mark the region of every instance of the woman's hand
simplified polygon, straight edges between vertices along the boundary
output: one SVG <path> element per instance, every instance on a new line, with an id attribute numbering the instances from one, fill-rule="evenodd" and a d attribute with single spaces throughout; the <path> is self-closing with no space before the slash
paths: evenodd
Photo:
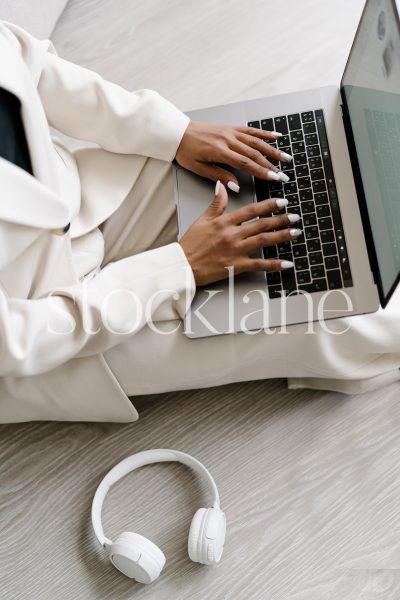
<path id="1" fill-rule="evenodd" d="M 217 181 L 216 196 L 202 216 L 198 218 L 179 241 L 192 268 L 196 285 L 208 284 L 229 277 L 228 267 L 234 267 L 234 274 L 250 271 L 277 271 L 293 267 L 293 262 L 277 259 L 250 258 L 250 254 L 262 247 L 282 243 L 295 238 L 302 234 L 301 229 L 289 228 L 301 218 L 296 214 L 284 214 L 260 218 L 275 211 L 280 210 L 287 205 L 287 199 L 269 199 L 240 208 L 230 213 L 224 214 L 228 199 L 226 188 Z"/>
<path id="2" fill-rule="evenodd" d="M 245 126 L 238 126 L 218 125 L 196 121 L 190 121 L 179 147 L 175 158 L 179 165 L 199 175 L 215 181 L 219 180 L 225 185 L 234 191 L 239 192 L 238 180 L 231 172 L 215 165 L 215 163 L 222 163 L 247 172 L 260 179 L 288 182 L 289 178 L 267 159 L 287 162 L 292 160 L 291 156 L 269 145 L 267 141 L 275 141 L 282 135 L 277 132 L 270 132 Z"/>

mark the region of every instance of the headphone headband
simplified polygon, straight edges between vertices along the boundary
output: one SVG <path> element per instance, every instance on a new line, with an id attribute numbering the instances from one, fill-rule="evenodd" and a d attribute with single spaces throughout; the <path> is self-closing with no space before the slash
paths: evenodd
<path id="1" fill-rule="evenodd" d="M 111 546 L 112 541 L 105 537 L 101 519 L 101 512 L 104 500 L 111 486 L 129 473 L 138 468 L 146 465 L 161 462 L 179 462 L 193 469 L 205 482 L 212 497 L 212 507 L 219 508 L 220 504 L 218 491 L 214 480 L 209 472 L 200 461 L 185 453 L 176 450 L 166 449 L 155 449 L 140 452 L 136 454 L 129 456 L 113 467 L 107 474 L 100 483 L 96 491 L 93 499 L 91 515 L 93 528 L 98 541 L 105 547 Z"/>

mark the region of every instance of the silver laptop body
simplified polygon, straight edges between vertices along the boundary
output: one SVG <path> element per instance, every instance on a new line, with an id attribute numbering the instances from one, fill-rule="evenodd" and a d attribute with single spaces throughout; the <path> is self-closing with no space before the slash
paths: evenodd
<path id="1" fill-rule="evenodd" d="M 339 261 L 345 263 L 351 274 L 351 281 L 337 289 L 329 289 L 308 294 L 300 291 L 281 297 L 271 297 L 268 292 L 269 287 L 265 273 L 255 272 L 242 275 L 199 288 L 185 318 L 185 334 L 193 338 L 244 331 L 281 328 L 291 324 L 321 320 L 372 312 L 378 309 L 380 302 L 375 273 L 371 265 L 370 239 L 365 232 L 365 220 L 360 212 L 359 191 L 354 177 L 343 115 L 341 88 L 333 86 L 207 108 L 187 113 L 191 119 L 219 124 L 247 125 L 264 119 L 322 110 L 336 191 L 336 199 L 340 208 L 342 227 L 339 238 L 335 227 L 336 244 L 339 250 L 342 239 L 347 252 L 338 255 Z M 174 179 L 179 233 L 180 238 L 213 200 L 215 183 L 195 175 L 175 165 Z M 228 211 L 257 201 L 254 178 L 246 173 L 234 171 L 240 182 L 240 194 L 227 190 L 229 194 Z M 382 0 L 390 5 L 392 0 Z M 360 22 L 359 31 L 362 26 L 363 17 Z M 365 11 L 372 0 L 366 4 Z"/>

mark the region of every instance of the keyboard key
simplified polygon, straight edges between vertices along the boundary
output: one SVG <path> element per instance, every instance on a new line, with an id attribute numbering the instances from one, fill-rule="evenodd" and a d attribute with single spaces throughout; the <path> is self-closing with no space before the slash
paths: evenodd
<path id="1" fill-rule="evenodd" d="M 273 180 L 272 180 L 267 183 L 269 183 L 269 187 L 271 194 L 276 191 L 279 190 L 283 190 L 283 184 L 280 182 Z"/>
<path id="2" fill-rule="evenodd" d="M 302 153 L 304 153 L 305 149 L 305 147 L 304 142 L 300 141 L 292 144 L 292 152 L 294 155 Z"/>
<path id="3" fill-rule="evenodd" d="M 255 186 L 255 190 L 257 201 L 261 201 L 270 197 L 270 193 L 268 183 L 267 181 L 256 178 L 254 180 Z"/>
<path id="4" fill-rule="evenodd" d="M 291 252 L 291 246 L 290 241 L 286 241 L 277 245 L 278 253 L 279 257 L 281 257 L 281 254 L 285 254 L 286 253 Z"/>
<path id="5" fill-rule="evenodd" d="M 275 245 L 270 245 L 272 246 L 267 246 L 263 248 L 263 253 L 265 258 L 277 258 L 278 256 L 277 246 Z"/>
<path id="6" fill-rule="evenodd" d="M 306 227 L 314 225 L 318 224 L 317 223 L 317 219 L 315 213 L 307 213 L 309 214 L 305 214 L 303 218 L 303 225 Z"/>
<path id="7" fill-rule="evenodd" d="M 316 205 L 319 205 L 328 203 L 328 197 L 327 193 L 315 193 L 314 196 L 314 200 Z"/>
<path id="8" fill-rule="evenodd" d="M 311 189 L 304 189 L 306 190 L 301 190 L 299 193 L 300 201 L 302 202 L 312 200 L 313 196 L 312 191 Z"/>
<path id="9" fill-rule="evenodd" d="M 339 265 L 338 257 L 336 256 L 326 256 L 325 259 L 325 265 L 326 269 L 328 269 L 337 268 Z"/>
<path id="10" fill-rule="evenodd" d="M 288 127 L 287 123 L 286 116 L 279 116 L 281 117 L 277 117 L 274 119 L 275 127 L 274 126 L 275 131 L 282 133 L 284 135 L 288 134 Z"/>
<path id="11" fill-rule="evenodd" d="M 270 272 L 267 272 L 267 283 L 270 285 L 280 285 L 281 281 L 280 272 L 278 271 L 274 271 Z"/>
<path id="12" fill-rule="evenodd" d="M 306 284 L 311 282 L 311 276 L 309 271 L 307 270 L 303 270 L 305 271 L 297 271 L 296 274 L 297 281 L 298 285 Z"/>
<path id="13" fill-rule="evenodd" d="M 292 246 L 294 247 L 292 248 L 293 252 L 293 257 L 297 258 L 299 257 L 306 256 L 307 254 L 307 249 L 305 244 L 304 243 L 300 243 Z"/>
<path id="14" fill-rule="evenodd" d="M 317 215 L 320 219 L 322 217 L 326 217 L 330 216 L 330 209 L 328 204 L 324 204 L 320 205 L 317 205 L 316 210 Z"/>
<path id="15" fill-rule="evenodd" d="M 309 293 L 326 291 L 327 289 L 327 284 L 325 278 L 321 279 L 315 279 L 312 283 L 299 285 L 299 289 Z"/>
<path id="16" fill-rule="evenodd" d="M 290 131 L 301 129 L 301 124 L 300 115 L 298 114 L 292 114 L 288 116 L 289 129 L 292 130 Z"/>
<path id="17" fill-rule="evenodd" d="M 322 168 L 318 168 L 316 169 L 312 169 L 311 172 L 311 177 L 312 181 L 321 180 L 319 179 L 324 179 L 324 172 Z"/>
<path id="18" fill-rule="evenodd" d="M 287 151 L 289 148 L 289 154 L 290 152 L 290 139 L 288 135 L 285 135 L 283 136 L 277 140 L 277 144 L 280 149 L 283 149 L 285 146 L 285 150 L 282 151 Z"/>
<path id="19" fill-rule="evenodd" d="M 301 211 L 300 206 L 296 205 L 288 205 L 288 212 L 295 214 L 299 214 L 301 217 Z M 295 224 L 297 228 L 300 221 Z M 298 195 L 292 195 L 295 197 Z M 288 198 L 287 195 L 286 197 Z"/>
<path id="20" fill-rule="evenodd" d="M 326 190 L 326 184 L 324 180 L 320 180 L 318 181 L 313 181 L 312 184 L 313 189 L 314 193 L 320 193 Z"/>
<path id="21" fill-rule="evenodd" d="M 288 212 L 290 208 L 294 206 L 298 206 L 299 204 L 299 198 L 298 194 L 287 194 L 286 197 L 289 203 L 287 207 Z"/>
<path id="22" fill-rule="evenodd" d="M 325 277 L 325 269 L 323 264 L 319 264 L 321 265 L 312 266 L 311 269 L 311 275 L 313 279 Z"/>
<path id="23" fill-rule="evenodd" d="M 294 156 L 294 164 L 297 166 L 303 164 L 307 164 L 307 155 L 303 152 L 295 155 Z"/>
<path id="24" fill-rule="evenodd" d="M 313 134 L 309 134 L 305 135 L 305 142 L 306 146 L 310 146 L 313 145 L 318 144 L 318 137 L 316 133 L 311 133 Z"/>
<path id="25" fill-rule="evenodd" d="M 289 162 L 282 162 L 281 165 L 281 171 L 287 173 L 285 172 L 289 171 L 293 169 L 293 162 L 291 161 Z M 270 157 L 269 160 L 271 160 Z M 290 154 L 290 151 L 289 152 Z"/>
<path id="26" fill-rule="evenodd" d="M 300 271 L 301 270 L 305 270 L 309 268 L 308 258 L 305 256 L 301 257 L 295 258 L 295 266 L 296 270 Z"/>
<path id="27" fill-rule="evenodd" d="M 324 230 L 320 232 L 320 238 L 322 242 L 323 243 L 335 242 L 334 234 L 333 230 Z"/>
<path id="28" fill-rule="evenodd" d="M 303 214 L 313 212 L 315 211 L 315 206 L 313 201 L 305 201 L 307 202 L 302 202 L 301 207 Z"/>
<path id="29" fill-rule="evenodd" d="M 327 243 L 322 245 L 324 256 L 335 255 L 337 254 L 336 244 L 334 243 Z"/>
<path id="30" fill-rule="evenodd" d="M 290 138 L 292 143 L 295 142 L 303 141 L 303 132 L 300 130 L 296 131 L 292 131 L 290 134 Z"/>
<path id="31" fill-rule="evenodd" d="M 310 169 L 319 168 L 322 166 L 322 161 L 320 156 L 316 156 L 314 157 L 310 157 L 309 159 L 309 163 Z"/>
<path id="32" fill-rule="evenodd" d="M 268 290 L 269 296 L 271 299 L 280 298 L 282 297 L 282 290 L 281 286 L 268 286 Z"/>
<path id="33" fill-rule="evenodd" d="M 251 127 L 259 129 L 261 128 L 260 123 L 258 120 L 256 121 L 252 121 L 247 123 L 248 126 Z"/>
<path id="34" fill-rule="evenodd" d="M 307 247 L 309 252 L 317 252 L 321 250 L 321 244 L 319 239 L 317 238 L 313 238 L 315 239 L 307 240 Z"/>
<path id="35" fill-rule="evenodd" d="M 307 239 L 318 238 L 319 236 L 319 231 L 318 226 L 314 225 L 314 226 L 305 227 L 305 238 Z"/>
<path id="36" fill-rule="evenodd" d="M 309 188 L 311 188 L 311 182 L 309 177 L 300 177 L 297 182 L 298 184 L 299 190 Z"/>
<path id="37" fill-rule="evenodd" d="M 284 188 L 285 194 L 292 194 L 297 193 L 297 186 L 296 182 L 289 182 L 284 184 Z"/>
<path id="38" fill-rule="evenodd" d="M 300 165 L 296 167 L 296 173 L 297 177 L 305 177 L 309 176 L 309 170 L 307 165 L 305 163 L 304 165 Z"/>
<path id="39" fill-rule="evenodd" d="M 295 273 L 293 268 L 289 269 L 288 269 L 281 271 L 282 287 L 286 292 L 286 295 L 293 291 L 297 288 Z"/>
<path id="40" fill-rule="evenodd" d="M 338 270 L 331 270 L 327 271 L 326 276 L 327 274 L 328 285 L 329 289 L 339 289 L 343 287 L 341 277 L 340 270 L 336 269 Z"/>
<path id="41" fill-rule="evenodd" d="M 309 261 L 311 266 L 317 265 L 321 263 L 323 263 L 323 256 L 321 252 L 311 252 L 309 255 Z"/>
<path id="42" fill-rule="evenodd" d="M 316 126 L 314 122 L 310 122 L 308 123 L 304 123 L 303 126 L 304 134 L 310 134 L 316 132 Z"/>
<path id="43" fill-rule="evenodd" d="M 265 119 L 261 120 L 261 128 L 264 130 L 269 131 L 273 131 L 274 127 L 273 124 L 273 119 L 271 118 L 267 119 Z"/>
<path id="44" fill-rule="evenodd" d="M 308 123 L 312 121 L 314 121 L 314 116 L 313 111 L 307 111 L 309 112 L 305 112 L 301 113 L 301 118 L 303 123 Z"/>
<path id="45" fill-rule="evenodd" d="M 285 173 L 289 178 L 294 180 L 295 178 L 295 174 L 294 170 L 287 170 Z"/>
<path id="46" fill-rule="evenodd" d="M 333 227 L 332 219 L 329 217 L 323 217 L 318 220 L 318 225 L 320 229 L 321 230 L 330 229 L 334 228 Z"/>
<path id="47" fill-rule="evenodd" d="M 318 145 L 314 145 L 312 146 L 307 146 L 307 153 L 308 157 L 312 157 L 319 156 L 320 154 L 320 149 Z"/>

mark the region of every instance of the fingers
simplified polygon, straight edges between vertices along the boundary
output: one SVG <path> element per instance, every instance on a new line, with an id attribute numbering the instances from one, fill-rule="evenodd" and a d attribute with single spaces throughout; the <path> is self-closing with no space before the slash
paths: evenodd
<path id="1" fill-rule="evenodd" d="M 260 163 L 256 162 L 247 155 L 249 151 L 247 146 L 244 144 L 239 148 L 239 152 L 229 149 L 226 150 L 223 156 L 223 161 L 227 164 L 241 170 L 245 171 L 258 178 L 266 180 L 275 180 L 285 182 L 289 181 L 289 179 L 285 174 L 280 172 L 276 167 L 267 161 L 268 165 L 267 167 L 263 164 L 259 164 L 266 160 L 259 152 L 253 157 L 259 159 Z M 237 147 L 238 142 L 233 142 L 232 146 Z"/>
<path id="2" fill-rule="evenodd" d="M 223 184 L 219 181 L 217 181 L 215 189 L 215 196 L 213 200 L 204 213 L 204 216 L 207 218 L 212 219 L 219 216 L 223 214 L 228 203 L 228 197 L 226 189 Z"/>
<path id="3" fill-rule="evenodd" d="M 260 259 L 262 258 L 253 259 L 249 258 L 248 260 L 243 262 L 241 266 L 241 272 L 262 271 L 266 272 L 275 271 L 281 271 L 290 268 L 294 268 L 294 263 L 290 261 L 277 259 Z"/>
<path id="4" fill-rule="evenodd" d="M 231 172 L 220 167 L 215 166 L 211 164 L 203 163 L 197 160 L 190 168 L 191 171 L 201 176 L 209 179 L 216 182 L 219 180 L 226 187 L 238 193 L 240 188 L 239 183 L 237 179 Z"/>
<path id="5" fill-rule="evenodd" d="M 275 141 L 283 135 L 281 133 L 274 131 L 268 131 L 256 128 L 245 126 L 237 126 L 233 128 L 239 132 L 252 136 L 258 137 L 265 140 L 270 141 Z"/>
<path id="6" fill-rule="evenodd" d="M 285 162 L 290 162 L 294 159 L 292 156 L 270 145 L 266 139 L 262 139 L 253 135 L 249 135 L 242 133 L 238 133 L 238 139 L 243 143 L 262 154 L 276 161 Z"/>
<path id="7" fill-rule="evenodd" d="M 249 204 L 236 210 L 231 212 L 228 217 L 230 222 L 237 225 L 255 218 L 265 216 L 275 211 L 278 211 L 287 206 L 288 202 L 285 198 L 273 198 Z"/>
<path id="8" fill-rule="evenodd" d="M 298 223 L 300 220 L 300 215 L 296 214 L 285 213 L 283 214 L 254 220 L 248 223 L 243 223 L 240 227 L 243 239 L 260 234 L 261 233 L 295 226 L 298 227 Z"/>
<path id="9" fill-rule="evenodd" d="M 244 239 L 242 245 L 244 251 L 249 254 L 255 250 L 267 246 L 280 244 L 300 237 L 303 233 L 301 229 L 295 228 L 287 228 L 276 231 L 264 232 Z"/>
<path id="10" fill-rule="evenodd" d="M 264 152 L 262 152 L 257 148 L 252 147 L 246 143 L 244 143 L 238 139 L 236 139 L 230 143 L 230 149 L 240 155 L 244 156 L 248 158 L 255 164 L 261 167 L 267 171 L 272 171 L 278 174 L 279 169 L 263 155 L 268 152 L 268 148 L 274 150 L 276 149 L 272 148 L 266 143 L 261 140 L 259 140 L 260 147 L 264 147 Z"/>

